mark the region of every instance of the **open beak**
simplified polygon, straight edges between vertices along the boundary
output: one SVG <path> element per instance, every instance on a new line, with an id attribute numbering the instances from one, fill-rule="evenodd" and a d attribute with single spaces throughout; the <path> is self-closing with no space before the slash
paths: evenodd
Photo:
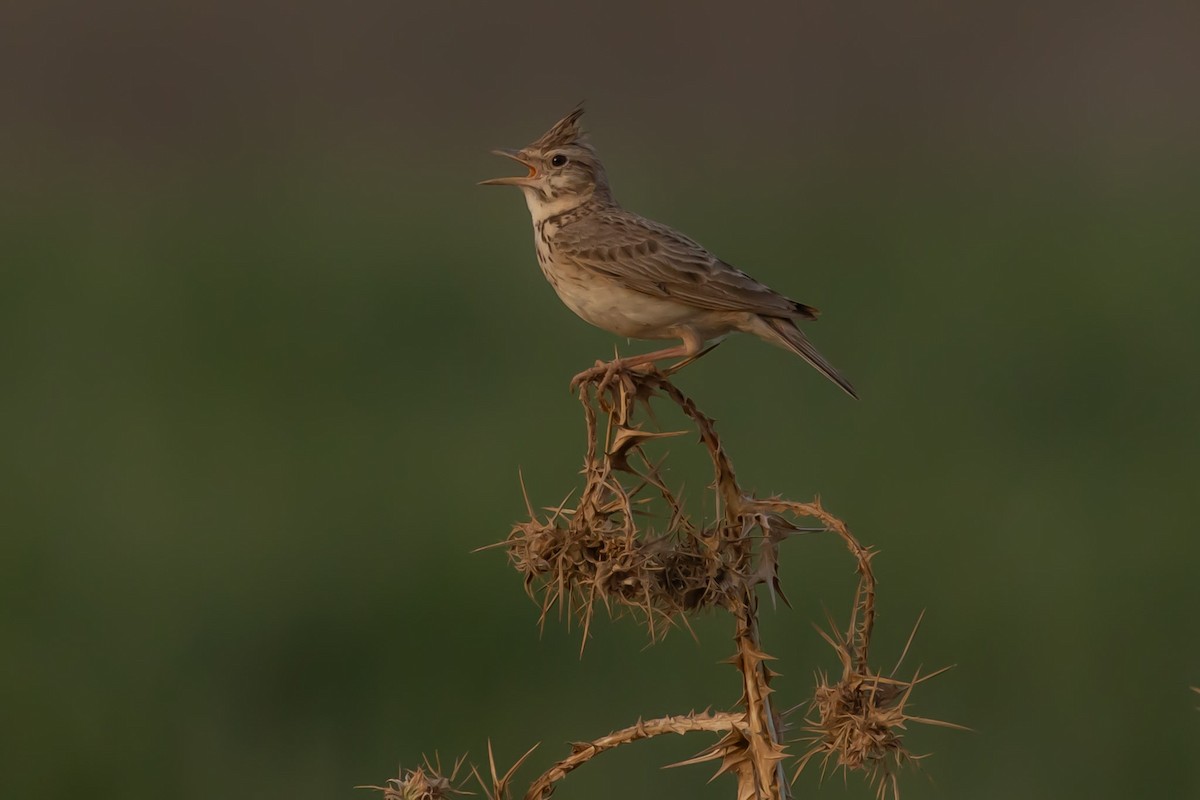
<path id="1" fill-rule="evenodd" d="M 527 168 L 528 174 L 524 176 L 516 176 L 496 178 L 480 181 L 477 185 L 510 185 L 519 187 L 532 185 L 531 181 L 535 176 L 537 171 L 533 165 L 521 158 L 517 150 L 498 149 L 491 151 L 495 154 L 509 158 L 521 164 Z"/>

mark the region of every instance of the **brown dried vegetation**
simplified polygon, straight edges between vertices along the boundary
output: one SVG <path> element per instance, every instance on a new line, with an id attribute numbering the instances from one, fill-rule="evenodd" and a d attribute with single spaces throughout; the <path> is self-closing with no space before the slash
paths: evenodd
<path id="1" fill-rule="evenodd" d="M 387 780 L 385 786 L 364 786 L 356 787 L 376 790 L 383 793 L 383 800 L 450 800 L 455 797 L 471 794 L 455 784 L 459 772 L 465 760 L 465 756 L 456 761 L 448 776 L 444 775 L 440 759 L 425 759 L 424 763 L 413 769 L 406 770 L 401 768 L 398 777 Z"/>
<path id="2" fill-rule="evenodd" d="M 743 686 L 738 711 L 686 714 L 645 721 L 582 744 L 531 783 L 525 800 L 547 799 L 561 779 L 586 761 L 618 745 L 668 733 L 718 732 L 723 738 L 683 764 L 717 761 L 719 773 L 735 775 L 738 800 L 791 797 L 783 763 L 791 757 L 784 737 L 787 715 L 773 710 L 773 673 L 758 638 L 758 585 L 783 598 L 778 572 L 780 544 L 799 533 L 825 532 L 839 537 L 855 561 L 858 578 L 847 629 L 821 632 L 842 661 L 841 677 L 833 684 L 821 673 L 804 724 L 806 751 L 799 757 L 793 779 L 815 758 L 826 768 L 864 771 L 880 796 L 900 797 L 895 768 L 921 757 L 909 754 L 901 739 L 908 722 L 946 724 L 907 713 L 914 687 L 936 674 L 904 680 L 874 672 L 867 661 L 875 622 L 876 589 L 871 550 L 861 545 L 845 524 L 819 504 L 752 496 L 742 489 L 711 420 L 669 380 L 669 372 L 642 369 L 595 373 L 578 390 L 587 431 L 582 490 L 573 506 L 567 501 L 539 515 L 526 500 L 529 518 L 515 525 L 503 546 L 541 608 L 542 625 L 555 606 L 581 621 L 585 643 L 598 605 L 615 617 L 630 613 L 643 622 L 653 640 L 702 609 L 723 608 L 733 615 L 735 652 L 730 661 L 741 673 Z M 649 442 L 686 433 L 651 429 L 655 400 L 671 403 L 691 422 L 712 465 L 713 518 L 697 522 L 663 478 L 662 465 L 645 452 Z M 492 800 L 504 799 L 517 764 L 500 780 L 489 747 L 490 783 L 475 775 Z M 453 777 L 434 795 L 382 788 L 386 798 L 433 800 L 448 796 Z M 438 777 L 409 772 L 414 788 Z"/>

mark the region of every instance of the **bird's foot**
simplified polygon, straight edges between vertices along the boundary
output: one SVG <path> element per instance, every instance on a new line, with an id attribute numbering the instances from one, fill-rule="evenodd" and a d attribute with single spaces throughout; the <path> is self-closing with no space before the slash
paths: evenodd
<path id="1" fill-rule="evenodd" d="M 590 383 L 597 383 L 596 389 L 598 394 L 602 393 L 612 382 L 623 368 L 620 358 L 607 362 L 598 360 L 594 366 L 577 374 L 572 378 L 569 386 L 572 394 L 583 386 Z"/>

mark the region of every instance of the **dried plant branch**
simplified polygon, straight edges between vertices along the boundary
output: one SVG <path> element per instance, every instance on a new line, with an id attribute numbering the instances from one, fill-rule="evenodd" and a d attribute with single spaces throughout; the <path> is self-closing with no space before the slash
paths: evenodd
<path id="1" fill-rule="evenodd" d="M 640 720 L 635 724 L 588 742 L 574 744 L 570 755 L 558 762 L 533 782 L 525 796 L 525 800 L 543 800 L 551 795 L 557 783 L 572 771 L 603 752 L 624 744 L 666 734 L 685 734 L 691 732 L 714 732 L 741 731 L 746 727 L 743 714 L 729 712 L 699 713 L 671 716 L 646 721 Z"/>
<path id="2" fill-rule="evenodd" d="M 771 693 L 770 682 L 772 674 L 764 662 L 772 657 L 762 651 L 757 623 L 757 600 L 753 594 L 747 594 L 741 606 L 735 609 L 736 625 L 735 639 L 737 650 L 734 661 L 743 677 L 743 691 L 741 703 L 745 709 L 747 729 L 746 767 L 738 771 L 739 790 L 737 798 L 786 798 L 789 794 L 789 786 L 783 767 L 783 761 L 786 757 L 779 721 L 772 713 L 769 698 Z"/>

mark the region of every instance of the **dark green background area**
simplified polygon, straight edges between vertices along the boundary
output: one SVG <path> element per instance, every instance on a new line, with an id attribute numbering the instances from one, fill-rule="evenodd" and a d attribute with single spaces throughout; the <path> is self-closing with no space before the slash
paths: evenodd
<path id="1" fill-rule="evenodd" d="M 1200 132 L 1180 36 L 1192 12 L 1154 16 L 987 13 L 859 18 L 839 7 L 812 14 L 774 9 L 730 23 L 716 4 L 678 13 L 521 8 L 399 9 L 380 3 L 341 12 L 268 7 L 178 14 L 127 4 L 114 16 L 34 4 L 9 12 L 4 87 L 14 113 L 0 143 L 6 179 L 0 187 L 0 474 L 4 527 L 0 560 L 0 796 L 18 798 L 352 798 L 434 751 L 483 763 L 489 737 L 503 762 L 542 742 L 521 776 L 531 778 L 579 741 L 647 717 L 736 702 L 727 619 L 710 615 L 652 647 L 633 622 L 598 619 L 582 659 L 578 632 L 552 618 L 539 636 L 536 611 L 500 551 L 470 552 L 504 537 L 523 511 L 518 469 L 536 505 L 553 505 L 577 485 L 584 430 L 567 378 L 625 343 L 572 317 L 537 272 L 527 214 L 517 191 L 473 186 L 509 168 L 485 151 L 530 140 L 585 95 L 588 125 L 623 203 L 686 231 L 765 282 L 825 311 L 810 335 L 862 392 L 856 404 L 783 350 L 734 339 L 682 374 L 678 384 L 715 418 L 747 488 L 804 500 L 816 495 L 880 553 L 879 667 L 890 667 L 922 609 L 926 612 L 908 666 L 958 666 L 916 692 L 914 713 L 964 724 L 974 733 L 914 727 L 910 747 L 935 754 L 902 783 L 905 797 L 1193 797 L 1200 789 L 1198 580 L 1192 503 L 1199 466 Z M 782 576 L 793 608 L 764 606 L 765 648 L 778 658 L 780 705 L 806 703 L 816 670 L 838 666 L 810 623 L 847 612 L 854 570 L 835 541 L 812 537 L 787 544 Z M 608 754 L 568 778 L 556 797 L 730 797 L 733 783 L 698 767 L 659 771 L 712 741 L 700 735 L 646 743 Z M 699 494 L 699 455 L 681 438 L 674 475 Z M 827 782 L 820 796 L 869 797 L 855 777 Z M 561 31 L 615 41 L 623 51 L 560 43 Z M 816 776 L 805 776 L 796 795 L 816 796 Z"/>

